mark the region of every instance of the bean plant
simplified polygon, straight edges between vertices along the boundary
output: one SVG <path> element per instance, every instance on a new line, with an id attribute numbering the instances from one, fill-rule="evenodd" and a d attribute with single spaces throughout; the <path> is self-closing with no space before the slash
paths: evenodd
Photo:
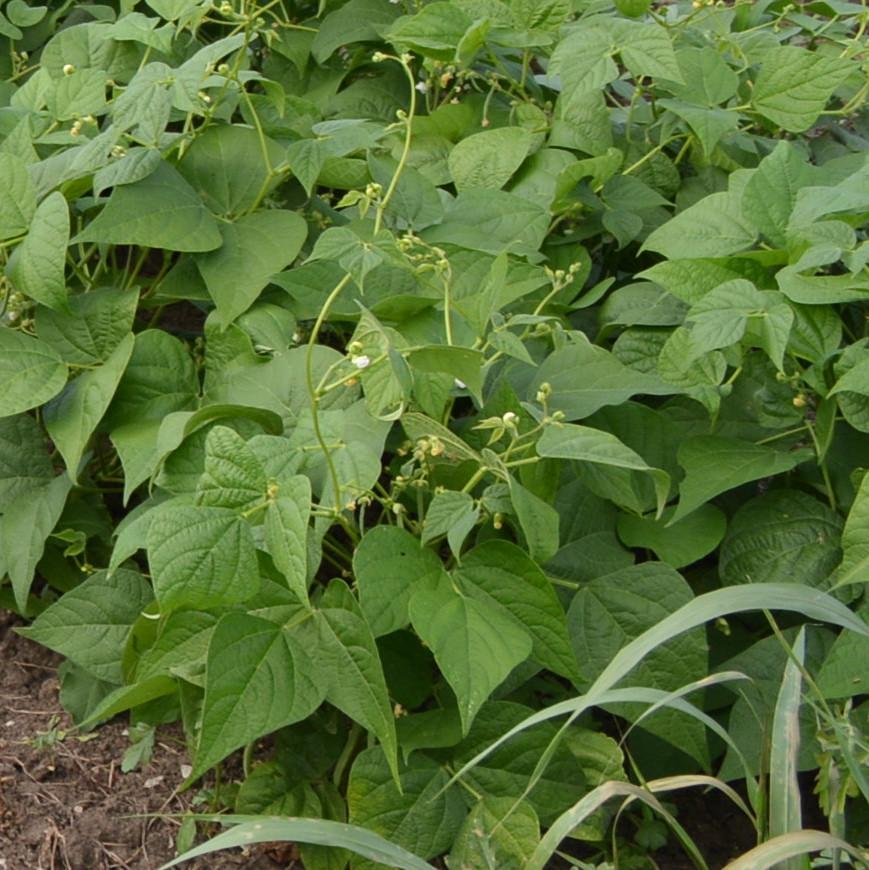
<path id="1" fill-rule="evenodd" d="M 865 863 L 869 826 L 869 330 L 869 66 L 865 41 L 869 9 L 854 2 L 576 0 L 110 0 L 94 2 L 2 0 L 0 7 L 0 604 L 28 620 L 17 631 L 63 655 L 61 701 L 82 730 L 124 713 L 139 736 L 178 720 L 192 756 L 185 788 L 209 786 L 213 813 L 188 818 L 180 847 L 222 822 L 228 829 L 190 854 L 281 838 L 298 842 L 306 869 L 427 868 L 647 867 L 665 841 L 682 846 L 698 868 L 710 860 L 681 823 L 673 792 L 719 790 L 743 812 L 758 844 L 731 868 L 805 868 L 813 851 L 824 866 Z M 817 802 L 829 830 L 806 830 L 803 805 Z"/>

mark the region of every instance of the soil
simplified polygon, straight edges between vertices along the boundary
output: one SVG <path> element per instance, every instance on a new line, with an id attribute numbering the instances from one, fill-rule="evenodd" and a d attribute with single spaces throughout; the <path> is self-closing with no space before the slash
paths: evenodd
<path id="1" fill-rule="evenodd" d="M 175 856 L 175 836 L 181 821 L 169 815 L 185 812 L 196 790 L 179 795 L 174 791 L 184 778 L 180 768 L 189 762 L 179 730 L 170 727 L 159 730 L 152 762 L 127 774 L 120 771 L 120 761 L 129 744 L 123 716 L 81 739 L 73 733 L 58 741 L 45 739 L 73 726 L 58 700 L 59 685 L 55 670 L 61 658 L 11 631 L 17 619 L 0 610 L 0 870 L 155 870 Z M 288 866 L 286 861 L 277 864 L 262 850 L 224 852 L 182 865 L 186 868 L 273 870 Z"/>

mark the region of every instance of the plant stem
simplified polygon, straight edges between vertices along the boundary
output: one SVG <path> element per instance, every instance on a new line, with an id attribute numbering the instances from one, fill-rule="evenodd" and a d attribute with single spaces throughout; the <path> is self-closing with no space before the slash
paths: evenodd
<path id="1" fill-rule="evenodd" d="M 314 348 L 321 328 L 333 305 L 340 294 L 351 280 L 351 276 L 348 272 L 338 283 L 330 293 L 320 311 L 310 335 L 307 347 L 305 363 L 306 381 L 311 404 L 312 422 L 315 437 L 324 455 L 334 491 L 336 513 L 341 511 L 341 488 L 330 450 L 323 436 L 319 419 L 319 402 L 321 397 L 314 384 L 313 361 Z"/>
<path id="2" fill-rule="evenodd" d="M 412 141 L 412 123 L 416 110 L 416 84 L 412 70 L 404 56 L 397 57 L 388 56 L 398 61 L 404 70 L 410 86 L 410 94 L 409 111 L 403 118 L 405 126 L 405 140 L 401 156 L 388 188 L 377 207 L 375 215 L 374 236 L 378 233 L 381 228 L 385 210 L 396 189 L 401 175 L 407 163 Z"/>
<path id="3" fill-rule="evenodd" d="M 344 775 L 346 769 L 352 757 L 359 739 L 363 732 L 362 726 L 355 722 L 352 725 L 344 746 L 334 768 L 332 780 L 336 788 L 340 788 Z"/>

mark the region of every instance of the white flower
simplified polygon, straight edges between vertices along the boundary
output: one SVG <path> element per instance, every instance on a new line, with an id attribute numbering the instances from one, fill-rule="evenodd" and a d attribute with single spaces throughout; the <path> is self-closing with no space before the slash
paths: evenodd
<path id="1" fill-rule="evenodd" d="M 428 93 L 428 84 L 424 81 L 420 81 L 415 86 L 417 91 L 423 94 Z"/>
<path id="2" fill-rule="evenodd" d="M 461 389 L 467 389 L 467 384 L 458 378 L 454 378 L 454 384 L 456 388 Z"/>
<path id="3" fill-rule="evenodd" d="M 360 355 L 352 358 L 351 361 L 356 368 L 361 370 L 366 368 L 370 365 L 371 359 L 366 355 Z"/>
<path id="4" fill-rule="evenodd" d="M 511 411 L 505 412 L 502 417 L 502 420 L 505 425 L 514 425 L 518 420 L 518 415 Z"/>

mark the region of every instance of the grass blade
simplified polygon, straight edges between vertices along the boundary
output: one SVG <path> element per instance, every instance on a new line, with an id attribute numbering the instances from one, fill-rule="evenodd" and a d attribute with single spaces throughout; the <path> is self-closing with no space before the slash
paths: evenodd
<path id="1" fill-rule="evenodd" d="M 700 774 L 686 774 L 666 777 L 647 782 L 646 786 L 652 793 L 657 794 L 694 787 L 709 787 L 717 789 L 727 796 L 750 820 L 757 830 L 757 822 L 751 810 L 745 803 L 739 794 L 729 785 L 718 778 Z"/>
<path id="2" fill-rule="evenodd" d="M 791 858 L 812 852 L 833 849 L 845 850 L 860 863 L 865 863 L 869 858 L 869 853 L 862 852 L 844 841 L 827 833 L 814 830 L 805 830 L 781 835 L 758 846 L 726 865 L 725 870 L 765 870 Z"/>
<path id="3" fill-rule="evenodd" d="M 525 870 L 543 870 L 563 839 L 579 824 L 613 797 L 626 797 L 629 801 L 640 800 L 658 813 L 677 834 L 697 866 L 703 869 L 707 866 L 695 845 L 674 818 L 649 791 L 633 784 L 620 781 L 610 781 L 600 785 L 586 795 L 572 807 L 559 816 L 541 840 L 527 864 Z"/>
<path id="4" fill-rule="evenodd" d="M 159 870 L 167 870 L 193 858 L 220 850 L 259 843 L 285 841 L 305 843 L 345 848 L 382 865 L 407 870 L 433 870 L 432 865 L 371 831 L 351 825 L 328 820 L 304 818 L 246 817 L 221 816 L 213 818 L 224 824 L 233 824 L 232 828 L 163 865 Z"/>
<path id="5" fill-rule="evenodd" d="M 802 829 L 802 814 L 800 790 L 797 776 L 800 741 L 800 718 L 802 675 L 801 670 L 805 657 L 805 628 L 801 628 L 792 648 L 793 656 L 788 658 L 783 675 L 773 716 L 770 757 L 769 806 L 769 832 L 773 838 Z M 782 870 L 800 870 L 806 866 L 805 858 L 792 858 L 782 864 Z"/>
<path id="6" fill-rule="evenodd" d="M 699 596 L 645 632 L 621 650 L 594 683 L 592 688 L 609 688 L 615 685 L 653 650 L 670 639 L 707 622 L 732 613 L 767 609 L 799 612 L 810 619 L 828 622 L 869 636 L 869 626 L 848 608 L 829 595 L 818 590 L 793 584 L 751 584 L 721 589 Z"/>

